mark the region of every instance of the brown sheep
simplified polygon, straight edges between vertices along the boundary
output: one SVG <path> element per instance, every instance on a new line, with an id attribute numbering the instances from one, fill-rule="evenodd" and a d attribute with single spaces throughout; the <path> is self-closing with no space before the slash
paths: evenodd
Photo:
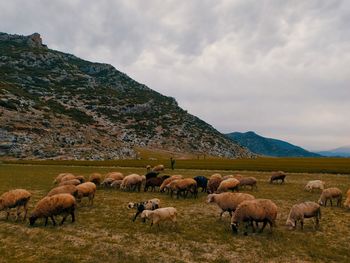
<path id="1" fill-rule="evenodd" d="M 207 198 L 207 203 L 216 203 L 221 209 L 220 218 L 222 217 L 223 213 L 228 212 L 229 212 L 230 216 L 232 216 L 232 212 L 234 212 L 239 204 L 244 201 L 249 200 L 255 199 L 256 198 L 252 195 L 244 193 L 238 193 L 224 192 L 226 193 L 214 194 L 209 194 Z"/>
<path id="2" fill-rule="evenodd" d="M 210 194 L 211 193 L 215 193 L 220 184 L 222 180 L 221 178 L 214 178 L 216 177 L 209 179 L 208 183 L 208 187 L 206 188 L 208 188 L 207 192 Z"/>
<path id="3" fill-rule="evenodd" d="M 133 191 L 138 190 L 140 193 L 142 183 L 145 181 L 145 177 L 137 174 L 131 174 L 124 177 L 120 188 L 126 190 L 131 190 Z"/>
<path id="4" fill-rule="evenodd" d="M 164 165 L 160 164 L 155 166 L 152 168 L 152 171 L 157 172 L 164 171 L 165 168 Z"/>
<path id="5" fill-rule="evenodd" d="M 56 184 L 60 183 L 63 177 L 68 176 L 66 175 L 70 175 L 75 176 L 71 173 L 61 173 L 54 179 L 53 183 Z"/>
<path id="6" fill-rule="evenodd" d="M 88 197 L 90 206 L 91 205 L 93 205 L 93 201 L 95 194 L 96 190 L 96 186 L 94 183 L 90 182 L 85 182 L 87 183 L 80 184 L 77 186 L 76 186 L 78 191 L 77 200 L 79 202 L 81 202 L 81 199 L 84 197 Z"/>
<path id="7" fill-rule="evenodd" d="M 150 186 L 152 190 L 150 191 L 155 191 L 155 187 L 160 187 L 165 179 L 170 178 L 167 176 L 163 176 L 161 177 L 154 177 L 147 179 L 145 185 L 144 190 L 145 192 L 149 190 L 148 189 Z"/>
<path id="8" fill-rule="evenodd" d="M 222 180 L 225 180 L 230 178 L 234 178 L 234 175 L 226 175 L 222 177 Z"/>
<path id="9" fill-rule="evenodd" d="M 78 195 L 78 190 L 76 186 L 72 185 L 65 185 L 63 186 L 59 186 L 52 189 L 47 195 L 48 196 L 52 196 L 56 194 L 66 193 L 70 194 L 75 197 L 79 196 Z"/>
<path id="10" fill-rule="evenodd" d="M 341 206 L 342 198 L 342 192 L 339 188 L 331 187 L 333 188 L 328 188 L 323 190 L 320 197 L 318 201 L 319 204 L 322 205 L 326 206 L 328 200 L 330 200 L 331 205 L 332 207 L 332 198 L 335 198 L 337 201 L 337 206 Z"/>
<path id="11" fill-rule="evenodd" d="M 61 182 L 62 184 L 62 182 L 71 180 L 76 179 L 76 176 L 72 174 L 68 174 L 64 176 L 61 178 L 60 184 Z"/>
<path id="12" fill-rule="evenodd" d="M 290 228 L 295 229 L 297 225 L 297 222 L 300 221 L 301 227 L 302 230 L 303 228 L 304 222 L 304 218 L 310 218 L 315 217 L 316 219 L 316 228 L 320 227 L 319 226 L 319 220 L 321 217 L 321 212 L 320 205 L 314 202 L 311 202 L 307 201 L 309 202 L 304 202 L 299 204 L 293 205 L 290 211 L 288 218 L 287 217 L 286 225 L 292 227 Z"/>
<path id="13" fill-rule="evenodd" d="M 190 178 L 186 178 L 184 179 L 177 179 L 173 181 L 169 184 L 169 186 L 171 197 L 172 197 L 174 192 L 176 192 L 177 196 L 178 199 L 181 194 L 182 192 L 184 193 L 183 197 L 186 198 L 188 194 L 188 192 L 191 192 L 192 196 L 197 197 L 197 183 L 194 179 Z"/>
<path id="14" fill-rule="evenodd" d="M 212 174 L 209 179 L 220 178 L 218 179 L 223 179 L 221 174 L 217 173 L 213 174 Z"/>
<path id="15" fill-rule="evenodd" d="M 122 173 L 118 172 L 111 172 L 107 174 L 105 178 L 105 179 L 110 178 L 112 178 L 114 180 L 121 180 L 125 177 L 124 176 Z"/>
<path id="16" fill-rule="evenodd" d="M 350 209 L 350 189 L 349 189 L 346 194 L 347 196 L 347 197 L 344 203 L 344 207 Z"/>
<path id="17" fill-rule="evenodd" d="M 81 176 L 75 176 L 75 179 L 78 179 L 80 182 L 81 183 L 87 182 L 86 181 L 85 177 L 80 175 Z"/>
<path id="18" fill-rule="evenodd" d="M 286 176 L 286 175 L 283 171 L 277 171 L 279 172 L 274 172 L 271 176 L 269 182 L 272 183 L 275 181 L 278 182 L 280 180 L 282 185 L 282 182 L 283 184 Z"/>
<path id="19" fill-rule="evenodd" d="M 254 188 L 254 186 L 257 191 L 257 179 L 253 177 L 243 177 L 239 179 L 238 179 L 240 183 L 239 185 L 240 189 L 241 187 L 250 186 L 252 191 Z"/>
<path id="20" fill-rule="evenodd" d="M 249 226 L 253 227 L 252 228 L 253 232 L 255 232 L 254 223 L 263 222 L 263 225 L 260 231 L 261 233 L 265 227 L 267 223 L 270 225 L 270 229 L 272 233 L 272 228 L 275 224 L 275 222 L 277 215 L 277 205 L 270 200 L 266 199 L 254 199 L 252 200 L 243 201 L 237 208 L 231 219 L 231 226 L 233 233 L 238 233 L 238 227 L 241 223 L 245 223 L 245 228 L 244 235 L 247 235 L 247 231 Z"/>
<path id="21" fill-rule="evenodd" d="M 181 175 L 173 175 L 170 177 L 165 179 L 161 185 L 160 188 L 160 192 L 164 192 L 165 190 L 166 188 L 167 190 L 167 185 L 174 180 L 183 178 L 183 176 Z"/>
<path id="22" fill-rule="evenodd" d="M 230 190 L 233 191 L 238 191 L 239 184 L 240 184 L 239 180 L 238 180 L 234 178 L 231 178 L 224 180 L 220 183 L 219 187 L 218 187 L 216 192 L 219 193 L 226 192 Z"/>
<path id="23" fill-rule="evenodd" d="M 45 227 L 47 224 L 49 216 L 52 221 L 53 225 L 57 225 L 53 216 L 62 214 L 64 215 L 62 220 L 60 224 L 62 225 L 66 219 L 69 213 L 72 218 L 72 222 L 76 221 L 74 213 L 76 206 L 76 202 L 74 197 L 70 194 L 57 194 L 49 197 L 45 197 L 38 202 L 31 215 L 29 220 L 31 227 L 35 222 L 39 218 L 45 218 Z"/>
<path id="24" fill-rule="evenodd" d="M 29 201 L 31 197 L 31 193 L 24 189 L 14 189 L 16 190 L 11 190 L 2 194 L 0 197 L 0 211 L 4 210 L 7 212 L 6 221 L 8 218 L 10 213 L 10 209 L 15 208 L 17 208 L 16 215 L 16 220 L 18 219 L 21 213 L 20 211 L 20 207 L 23 207 L 24 211 L 24 215 L 23 222 L 26 218 L 28 207 Z"/>
<path id="25" fill-rule="evenodd" d="M 77 179 L 73 179 L 69 180 L 62 180 L 59 185 L 59 186 L 68 185 L 76 185 L 74 186 L 81 184 L 81 182 Z"/>
<path id="26" fill-rule="evenodd" d="M 107 188 L 111 187 L 111 185 L 115 180 L 116 179 L 112 178 L 108 177 L 110 178 L 106 178 L 102 181 L 101 186 Z"/>
<path id="27" fill-rule="evenodd" d="M 94 183 L 97 187 L 98 186 L 101 184 L 102 179 L 102 175 L 99 173 L 94 173 L 90 175 L 89 182 L 90 182 Z"/>

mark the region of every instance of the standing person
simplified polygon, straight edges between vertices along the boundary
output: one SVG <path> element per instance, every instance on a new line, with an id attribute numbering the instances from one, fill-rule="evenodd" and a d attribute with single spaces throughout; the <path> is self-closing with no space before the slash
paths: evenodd
<path id="1" fill-rule="evenodd" d="M 171 169 L 174 170 L 175 162 L 176 162 L 174 158 L 173 160 L 172 156 L 170 159 L 171 165 Z"/>

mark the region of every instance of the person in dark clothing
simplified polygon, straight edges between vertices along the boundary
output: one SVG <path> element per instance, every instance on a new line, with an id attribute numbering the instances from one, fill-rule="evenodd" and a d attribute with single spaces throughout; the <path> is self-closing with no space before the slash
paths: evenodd
<path id="1" fill-rule="evenodd" d="M 176 162 L 174 158 L 173 160 L 172 156 L 170 159 L 171 165 L 171 169 L 174 170 L 175 162 Z"/>

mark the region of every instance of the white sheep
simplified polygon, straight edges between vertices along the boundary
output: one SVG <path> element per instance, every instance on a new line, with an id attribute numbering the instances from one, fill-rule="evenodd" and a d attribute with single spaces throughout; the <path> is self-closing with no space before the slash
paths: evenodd
<path id="1" fill-rule="evenodd" d="M 309 202 L 304 202 L 299 204 L 293 205 L 291 209 L 288 217 L 286 223 L 286 225 L 292 227 L 290 228 L 295 229 L 297 225 L 297 222 L 300 221 L 301 227 L 302 230 L 303 228 L 304 222 L 304 218 L 310 218 L 315 217 L 316 221 L 316 228 L 320 227 L 319 226 L 319 220 L 321 217 L 321 212 L 320 205 L 314 202 L 307 201 Z"/>
<path id="2" fill-rule="evenodd" d="M 320 180 L 313 180 L 309 181 L 306 185 L 304 189 L 307 191 L 311 192 L 314 190 L 312 189 L 317 189 L 324 190 L 325 182 Z"/>
<path id="3" fill-rule="evenodd" d="M 159 208 L 152 211 L 153 210 L 144 210 L 141 214 L 141 218 L 144 219 L 150 219 L 151 221 L 151 227 L 153 224 L 157 224 L 159 227 L 159 223 L 162 221 L 171 221 L 175 226 L 177 222 L 177 212 L 176 208 L 172 207 L 166 207 L 164 208 Z"/>

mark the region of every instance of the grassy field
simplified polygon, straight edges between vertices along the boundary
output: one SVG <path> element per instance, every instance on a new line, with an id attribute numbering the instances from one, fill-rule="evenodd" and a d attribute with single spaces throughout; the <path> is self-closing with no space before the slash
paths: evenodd
<path id="1" fill-rule="evenodd" d="M 223 170 L 256 171 L 274 171 L 279 170 L 296 173 L 322 173 L 345 174 L 350 174 L 350 158 L 267 158 L 245 159 L 204 159 L 201 156 L 201 159 L 176 159 L 176 168 L 181 169 Z M 159 158 L 155 160 L 144 159 L 138 160 L 118 160 L 96 161 L 82 161 L 48 160 L 39 161 L 27 160 L 20 160 L 12 161 L 4 160 L 3 163 L 14 164 L 31 164 L 60 165 L 73 166 L 77 165 L 82 166 L 93 166 L 102 167 L 106 166 L 135 167 L 144 167 L 149 164 L 154 166 L 162 162 L 168 169 L 170 165 L 169 159 Z"/>
<path id="2" fill-rule="evenodd" d="M 157 261 L 162 262 L 349 262 L 350 258 L 350 213 L 343 208 L 329 207 L 322 209 L 321 229 L 315 232 L 311 220 L 306 220 L 304 231 L 291 231 L 283 227 L 291 205 L 306 200 L 317 200 L 320 193 L 309 193 L 302 190 L 308 180 L 321 179 L 326 181 L 327 187 L 334 186 L 346 191 L 350 186 L 350 179 L 349 175 L 297 173 L 289 173 L 285 185 L 271 185 L 266 182 L 271 173 L 263 172 L 244 171 L 240 174 L 255 176 L 258 180 L 259 190 L 251 193 L 258 198 L 270 198 L 279 206 L 278 226 L 271 235 L 266 228 L 265 233 L 233 236 L 230 231 L 228 214 L 222 220 L 218 220 L 219 210 L 215 205 L 206 205 L 206 195 L 201 193 L 197 199 L 171 199 L 168 195 L 157 193 L 135 193 L 98 189 L 93 207 L 88 207 L 86 201 L 77 208 L 77 220 L 73 225 L 69 220 L 62 226 L 54 227 L 50 224 L 44 228 L 43 221 L 39 220 L 34 227 L 29 227 L 27 222 L 14 222 L 13 216 L 9 221 L 5 221 L 5 213 L 0 213 L 0 262 L 151 262 Z M 126 174 L 137 172 L 141 174 L 145 173 L 145 168 L 126 168 L 49 165 L 25 165 L 3 164 L 0 168 L 0 193 L 15 188 L 26 188 L 34 194 L 29 209 L 52 188 L 52 180 L 59 172 L 70 172 L 87 176 L 93 172 L 105 173 L 111 171 L 120 171 Z M 175 206 L 178 210 L 178 229 L 172 229 L 167 223 L 159 228 L 144 224 L 139 220 L 133 223 L 131 219 L 134 211 L 126 208 L 127 202 L 145 200 L 154 197 L 160 198 L 163 206 Z M 178 169 L 173 172 L 167 172 L 191 177 L 197 175 L 209 175 L 215 172 L 230 174 L 235 171 Z"/>

